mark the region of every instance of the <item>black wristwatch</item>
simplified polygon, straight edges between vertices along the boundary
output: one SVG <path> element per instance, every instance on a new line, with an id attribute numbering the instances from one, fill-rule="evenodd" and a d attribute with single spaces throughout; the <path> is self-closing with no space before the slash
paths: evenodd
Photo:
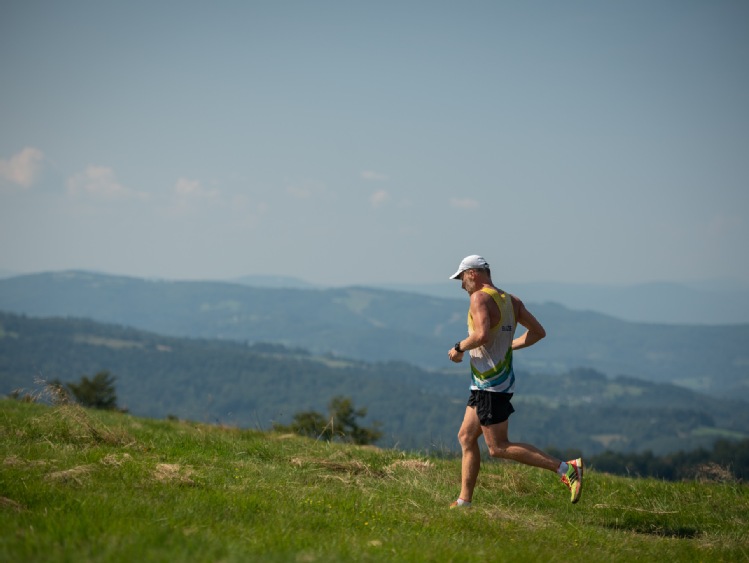
<path id="1" fill-rule="evenodd" d="M 464 353 L 464 349 L 463 351 L 460 347 L 460 341 L 459 341 L 455 343 L 454 350 L 459 353 Z"/>

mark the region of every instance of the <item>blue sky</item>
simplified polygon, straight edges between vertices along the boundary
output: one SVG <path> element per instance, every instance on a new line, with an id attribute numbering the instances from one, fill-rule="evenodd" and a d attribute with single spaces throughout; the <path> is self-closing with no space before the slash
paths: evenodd
<path id="1" fill-rule="evenodd" d="M 445 282 L 465 254 L 483 253 L 500 280 L 622 284 L 656 281 L 696 282 L 723 278 L 749 285 L 749 103 L 749 3 L 743 1 L 397 2 L 308 1 L 106 2 L 12 0 L 0 6 L 0 269 L 20 273 L 73 268 L 166 279 L 223 279 L 255 274 L 293 276 L 324 285 Z"/>

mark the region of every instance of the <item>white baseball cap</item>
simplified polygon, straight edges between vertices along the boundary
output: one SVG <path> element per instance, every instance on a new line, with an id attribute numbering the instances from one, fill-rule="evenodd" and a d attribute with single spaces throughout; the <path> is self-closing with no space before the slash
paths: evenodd
<path id="1" fill-rule="evenodd" d="M 484 258 L 478 255 L 471 255 L 464 258 L 461 262 L 457 271 L 448 279 L 458 279 L 463 272 L 470 269 L 489 269 L 489 265 Z"/>

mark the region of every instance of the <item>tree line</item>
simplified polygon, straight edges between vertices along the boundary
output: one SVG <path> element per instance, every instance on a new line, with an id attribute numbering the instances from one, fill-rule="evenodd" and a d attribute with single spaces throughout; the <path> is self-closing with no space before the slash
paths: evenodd
<path id="1" fill-rule="evenodd" d="M 720 439 L 713 443 L 712 449 L 700 448 L 690 451 L 681 451 L 665 455 L 657 456 L 651 451 L 636 453 L 617 452 L 609 450 L 587 457 L 586 462 L 598 471 L 624 476 L 647 477 L 671 481 L 693 480 L 725 482 L 736 481 L 746 482 L 749 478 L 749 438 L 738 441 Z M 549 451 L 563 459 L 570 459 L 581 454 L 576 450 L 556 450 L 550 447 Z"/>
<path id="2" fill-rule="evenodd" d="M 688 452 L 682 451 L 658 457 L 648 451 L 640 454 L 624 454 L 608 451 L 596 456 L 594 461 L 597 469 L 622 475 L 624 471 L 638 475 L 647 476 L 668 480 L 700 479 L 724 481 L 731 480 L 731 475 L 743 481 L 749 480 L 749 438 L 738 442 L 721 439 L 714 443 L 711 450 L 701 448 Z"/>

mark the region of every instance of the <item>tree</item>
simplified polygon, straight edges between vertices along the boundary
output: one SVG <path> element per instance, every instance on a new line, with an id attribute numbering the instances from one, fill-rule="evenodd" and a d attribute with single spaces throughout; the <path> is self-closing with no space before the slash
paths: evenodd
<path id="1" fill-rule="evenodd" d="M 101 371 L 94 376 L 93 379 L 83 376 L 79 383 L 68 383 L 67 386 L 77 401 L 83 406 L 106 410 L 113 410 L 117 409 L 117 398 L 114 383 L 116 378 L 107 371 Z"/>
<path id="2" fill-rule="evenodd" d="M 351 399 L 346 397 L 338 396 L 333 398 L 329 404 L 329 417 L 331 428 L 331 432 L 345 441 L 349 441 L 361 445 L 374 443 L 383 435 L 379 428 L 379 424 L 376 422 L 373 428 L 364 428 L 359 426 L 357 419 L 365 417 L 367 412 L 367 408 L 354 409 L 353 403 Z"/>
<path id="3" fill-rule="evenodd" d="M 332 439 L 332 434 L 328 421 L 319 413 L 315 411 L 304 411 L 294 415 L 292 423 L 289 427 L 276 429 L 285 429 L 301 435 L 316 438 Z"/>
<path id="4" fill-rule="evenodd" d="M 383 434 L 379 429 L 379 423 L 375 423 L 370 429 L 359 426 L 357 419 L 366 417 L 367 408 L 355 409 L 352 401 L 349 397 L 335 396 L 328 405 L 328 418 L 315 411 L 305 411 L 295 414 L 291 425 L 287 426 L 275 424 L 274 429 L 278 431 L 290 431 L 301 435 L 329 440 L 336 439 L 362 445 L 371 444 L 377 441 Z"/>

